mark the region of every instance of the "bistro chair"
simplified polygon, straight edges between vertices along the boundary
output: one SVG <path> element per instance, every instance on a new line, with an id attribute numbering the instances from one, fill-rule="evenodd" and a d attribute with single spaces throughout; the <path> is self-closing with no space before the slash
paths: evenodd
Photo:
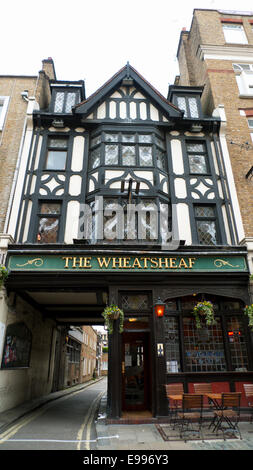
<path id="1" fill-rule="evenodd" d="M 244 387 L 245 395 L 247 399 L 248 403 L 248 405 L 251 409 L 251 418 L 250 422 L 253 422 L 253 384 L 245 384 L 243 385 Z"/>
<path id="2" fill-rule="evenodd" d="M 212 387 L 211 383 L 195 383 L 193 384 L 194 390 L 194 392 L 198 394 L 212 393 Z"/>
<path id="3" fill-rule="evenodd" d="M 194 393 L 201 394 L 206 395 L 204 394 L 211 393 L 212 393 L 212 387 L 211 383 L 194 383 L 193 385 L 194 389 Z M 207 398 L 205 403 L 205 396 L 203 399 L 203 407 L 207 409 L 213 408 L 209 401 L 209 403 L 207 403 Z"/>
<path id="4" fill-rule="evenodd" d="M 173 421 L 174 427 L 176 423 L 177 413 L 180 406 L 181 409 L 182 397 L 182 396 L 184 392 L 183 384 L 181 383 L 177 383 L 173 384 L 167 384 L 165 385 L 166 395 L 169 403 L 170 421 L 169 419 L 170 425 Z M 180 396 L 180 398 L 171 398 L 174 396 Z"/>
<path id="5" fill-rule="evenodd" d="M 213 433 L 215 430 L 217 435 L 219 430 L 222 430 L 224 439 L 225 441 L 225 432 L 238 432 L 240 436 L 240 439 L 242 439 L 240 431 L 238 424 L 240 417 L 240 408 L 241 392 L 227 392 L 221 394 L 221 408 L 214 410 Z M 222 426 L 224 423 L 226 426 Z"/>
<path id="6" fill-rule="evenodd" d="M 191 394 L 187 393 L 183 394 L 182 405 L 182 412 L 178 412 L 179 423 L 181 427 L 180 432 L 180 438 L 182 438 L 184 434 L 188 432 L 192 434 L 197 434 L 201 435 L 202 420 L 203 410 L 203 394 Z M 197 424 L 197 429 L 193 424 Z M 185 437 L 185 441 L 187 440 Z"/>

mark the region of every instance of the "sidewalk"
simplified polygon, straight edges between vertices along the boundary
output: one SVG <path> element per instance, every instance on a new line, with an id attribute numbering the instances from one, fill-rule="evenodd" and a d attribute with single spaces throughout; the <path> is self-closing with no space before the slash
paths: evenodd
<path id="1" fill-rule="evenodd" d="M 240 428 L 242 436 L 242 440 L 238 439 L 232 439 L 224 441 L 223 438 L 205 441 L 164 441 L 160 433 L 157 429 L 155 424 L 137 424 L 131 425 L 127 424 L 123 425 L 117 424 L 106 424 L 106 394 L 102 398 L 98 412 L 98 418 L 96 422 L 97 440 L 97 450 L 103 451 L 108 450 L 142 451 L 175 450 L 217 450 L 253 450 L 253 424 L 248 421 L 244 421 L 240 422 Z"/>

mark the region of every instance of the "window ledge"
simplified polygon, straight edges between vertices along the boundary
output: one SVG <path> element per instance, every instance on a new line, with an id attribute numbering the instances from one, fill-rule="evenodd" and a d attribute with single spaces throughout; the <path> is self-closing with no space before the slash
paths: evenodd
<path id="1" fill-rule="evenodd" d="M 253 93 L 251 94 L 239 94 L 239 98 L 246 99 L 253 99 Z"/>

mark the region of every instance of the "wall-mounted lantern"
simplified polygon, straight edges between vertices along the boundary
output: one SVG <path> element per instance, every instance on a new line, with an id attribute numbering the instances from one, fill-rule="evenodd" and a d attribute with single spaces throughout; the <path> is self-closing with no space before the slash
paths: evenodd
<path id="1" fill-rule="evenodd" d="M 155 314 L 158 317 L 163 317 L 165 312 L 165 304 L 160 298 L 160 296 L 154 306 Z"/>

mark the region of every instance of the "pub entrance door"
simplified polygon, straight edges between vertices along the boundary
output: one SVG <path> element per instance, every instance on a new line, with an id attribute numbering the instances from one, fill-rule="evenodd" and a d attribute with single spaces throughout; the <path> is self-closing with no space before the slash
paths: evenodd
<path id="1" fill-rule="evenodd" d="M 149 332 L 123 332 L 122 351 L 123 355 L 122 360 L 122 407 L 123 411 L 141 411 L 151 409 L 151 404 L 150 395 L 151 377 L 149 353 Z"/>

